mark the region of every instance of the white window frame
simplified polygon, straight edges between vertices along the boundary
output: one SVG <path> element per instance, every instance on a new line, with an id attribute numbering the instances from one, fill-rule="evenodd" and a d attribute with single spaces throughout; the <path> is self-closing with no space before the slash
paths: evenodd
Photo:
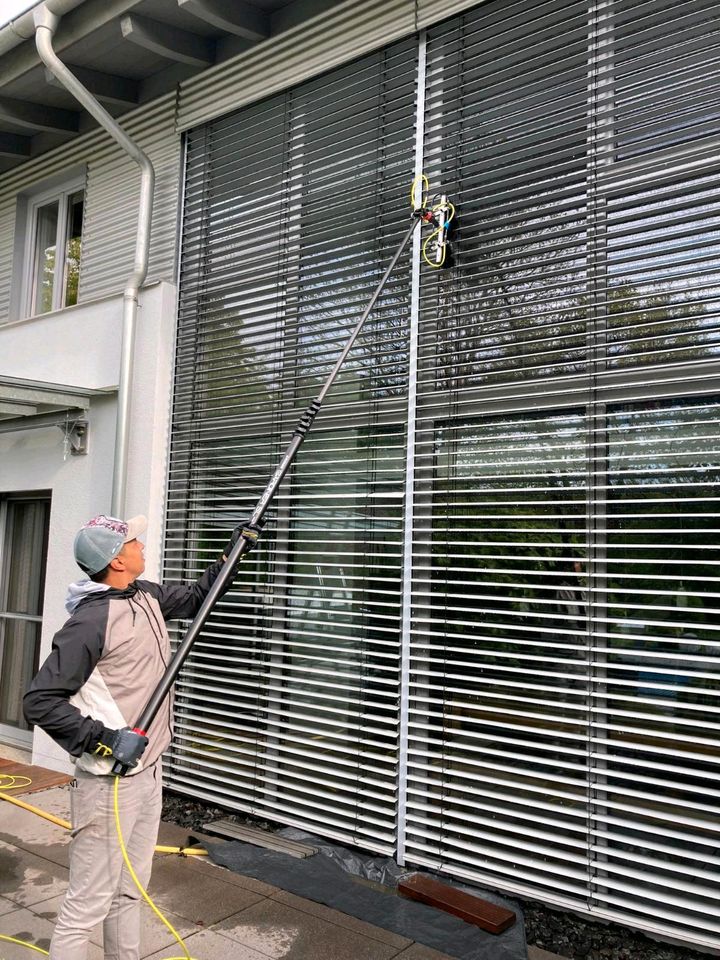
<path id="1" fill-rule="evenodd" d="M 68 204 L 71 196 L 79 192 L 86 194 L 86 179 L 83 175 L 67 180 L 61 184 L 38 193 L 28 199 L 23 265 L 24 270 L 22 296 L 21 316 L 27 318 L 44 315 L 64 308 L 65 286 L 65 242 L 68 219 Z M 54 201 L 58 201 L 58 220 L 56 234 L 56 252 L 55 275 L 61 282 L 54 282 L 51 310 L 42 312 L 35 310 L 36 281 L 35 246 L 37 237 L 38 213 L 40 208 Z"/>

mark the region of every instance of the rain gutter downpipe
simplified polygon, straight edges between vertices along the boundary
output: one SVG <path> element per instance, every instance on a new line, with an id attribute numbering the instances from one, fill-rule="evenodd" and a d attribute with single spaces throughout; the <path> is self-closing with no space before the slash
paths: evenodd
<path id="1" fill-rule="evenodd" d="M 139 291 L 147 274 L 155 175 L 153 165 L 147 156 L 61 61 L 55 53 L 52 43 L 60 18 L 49 10 L 45 3 L 33 10 L 37 50 L 42 61 L 56 78 L 81 104 L 140 167 L 141 180 L 134 268 L 126 284 L 123 296 L 123 315 L 117 419 L 111 507 L 111 515 L 118 517 L 124 517 L 127 481 L 130 399 Z"/>

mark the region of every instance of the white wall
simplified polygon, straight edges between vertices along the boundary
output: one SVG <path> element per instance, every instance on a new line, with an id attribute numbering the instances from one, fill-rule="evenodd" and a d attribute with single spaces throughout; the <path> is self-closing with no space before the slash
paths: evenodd
<path id="1" fill-rule="evenodd" d="M 0 434 L 0 493 L 37 490 L 51 490 L 52 500 L 40 662 L 49 654 L 53 635 L 68 618 L 63 605 L 68 584 L 82 575 L 72 558 L 72 543 L 77 529 L 92 515 L 110 511 L 116 415 L 116 394 L 91 399 L 88 455 L 63 457 L 63 433 L 56 427 Z M 160 568 L 169 421 L 176 287 L 160 282 L 141 292 L 132 387 L 126 515 L 145 513 L 150 519 L 146 542 L 147 578 L 157 578 Z M 117 386 L 119 370 L 120 319 L 123 311 L 121 296 L 57 312 L 46 317 L 0 328 L 0 374 L 86 387 Z M 68 770 L 66 754 L 38 729 L 34 739 L 33 762 L 53 769 Z"/>
<path id="2" fill-rule="evenodd" d="M 115 296 L 0 326 L 0 375 L 92 389 L 100 389 L 117 386 L 119 357 L 122 327 L 122 297 Z"/>

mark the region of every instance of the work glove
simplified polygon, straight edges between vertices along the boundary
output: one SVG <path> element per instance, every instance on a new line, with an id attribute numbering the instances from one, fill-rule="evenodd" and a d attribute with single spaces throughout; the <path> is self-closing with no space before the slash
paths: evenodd
<path id="1" fill-rule="evenodd" d="M 241 556 L 253 549 L 262 532 L 265 520 L 261 520 L 259 524 L 253 524 L 249 522 L 238 526 L 233 530 L 229 541 L 223 551 L 223 556 L 227 559 L 238 540 L 244 535 L 246 538 L 245 546 L 242 552 Z"/>
<path id="2" fill-rule="evenodd" d="M 117 762 L 130 769 L 136 767 L 149 742 L 147 737 L 130 729 L 129 726 L 118 730 L 108 731 L 103 735 L 103 741 L 98 743 L 95 753 L 105 757 L 112 756 Z"/>

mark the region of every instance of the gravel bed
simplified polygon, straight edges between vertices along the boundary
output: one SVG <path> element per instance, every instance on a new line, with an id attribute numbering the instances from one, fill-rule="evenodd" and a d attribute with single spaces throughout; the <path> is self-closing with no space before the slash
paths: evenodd
<path id="1" fill-rule="evenodd" d="M 572 960 L 708 960 L 708 954 L 678 946 L 666 944 L 650 939 L 643 934 L 612 923 L 593 922 L 570 913 L 556 910 L 535 902 L 520 901 L 524 913 L 527 943 Z M 214 820 L 223 819 L 264 829 L 273 829 L 273 824 L 234 812 L 164 790 L 162 818 L 191 831 L 201 831 L 205 824 Z"/>
<path id="2" fill-rule="evenodd" d="M 708 960 L 708 955 L 689 948 L 661 943 L 648 937 L 641 933 L 613 923 L 594 922 L 567 912 L 552 909 L 542 904 L 520 900 L 525 918 L 527 943 L 574 960 Z"/>

